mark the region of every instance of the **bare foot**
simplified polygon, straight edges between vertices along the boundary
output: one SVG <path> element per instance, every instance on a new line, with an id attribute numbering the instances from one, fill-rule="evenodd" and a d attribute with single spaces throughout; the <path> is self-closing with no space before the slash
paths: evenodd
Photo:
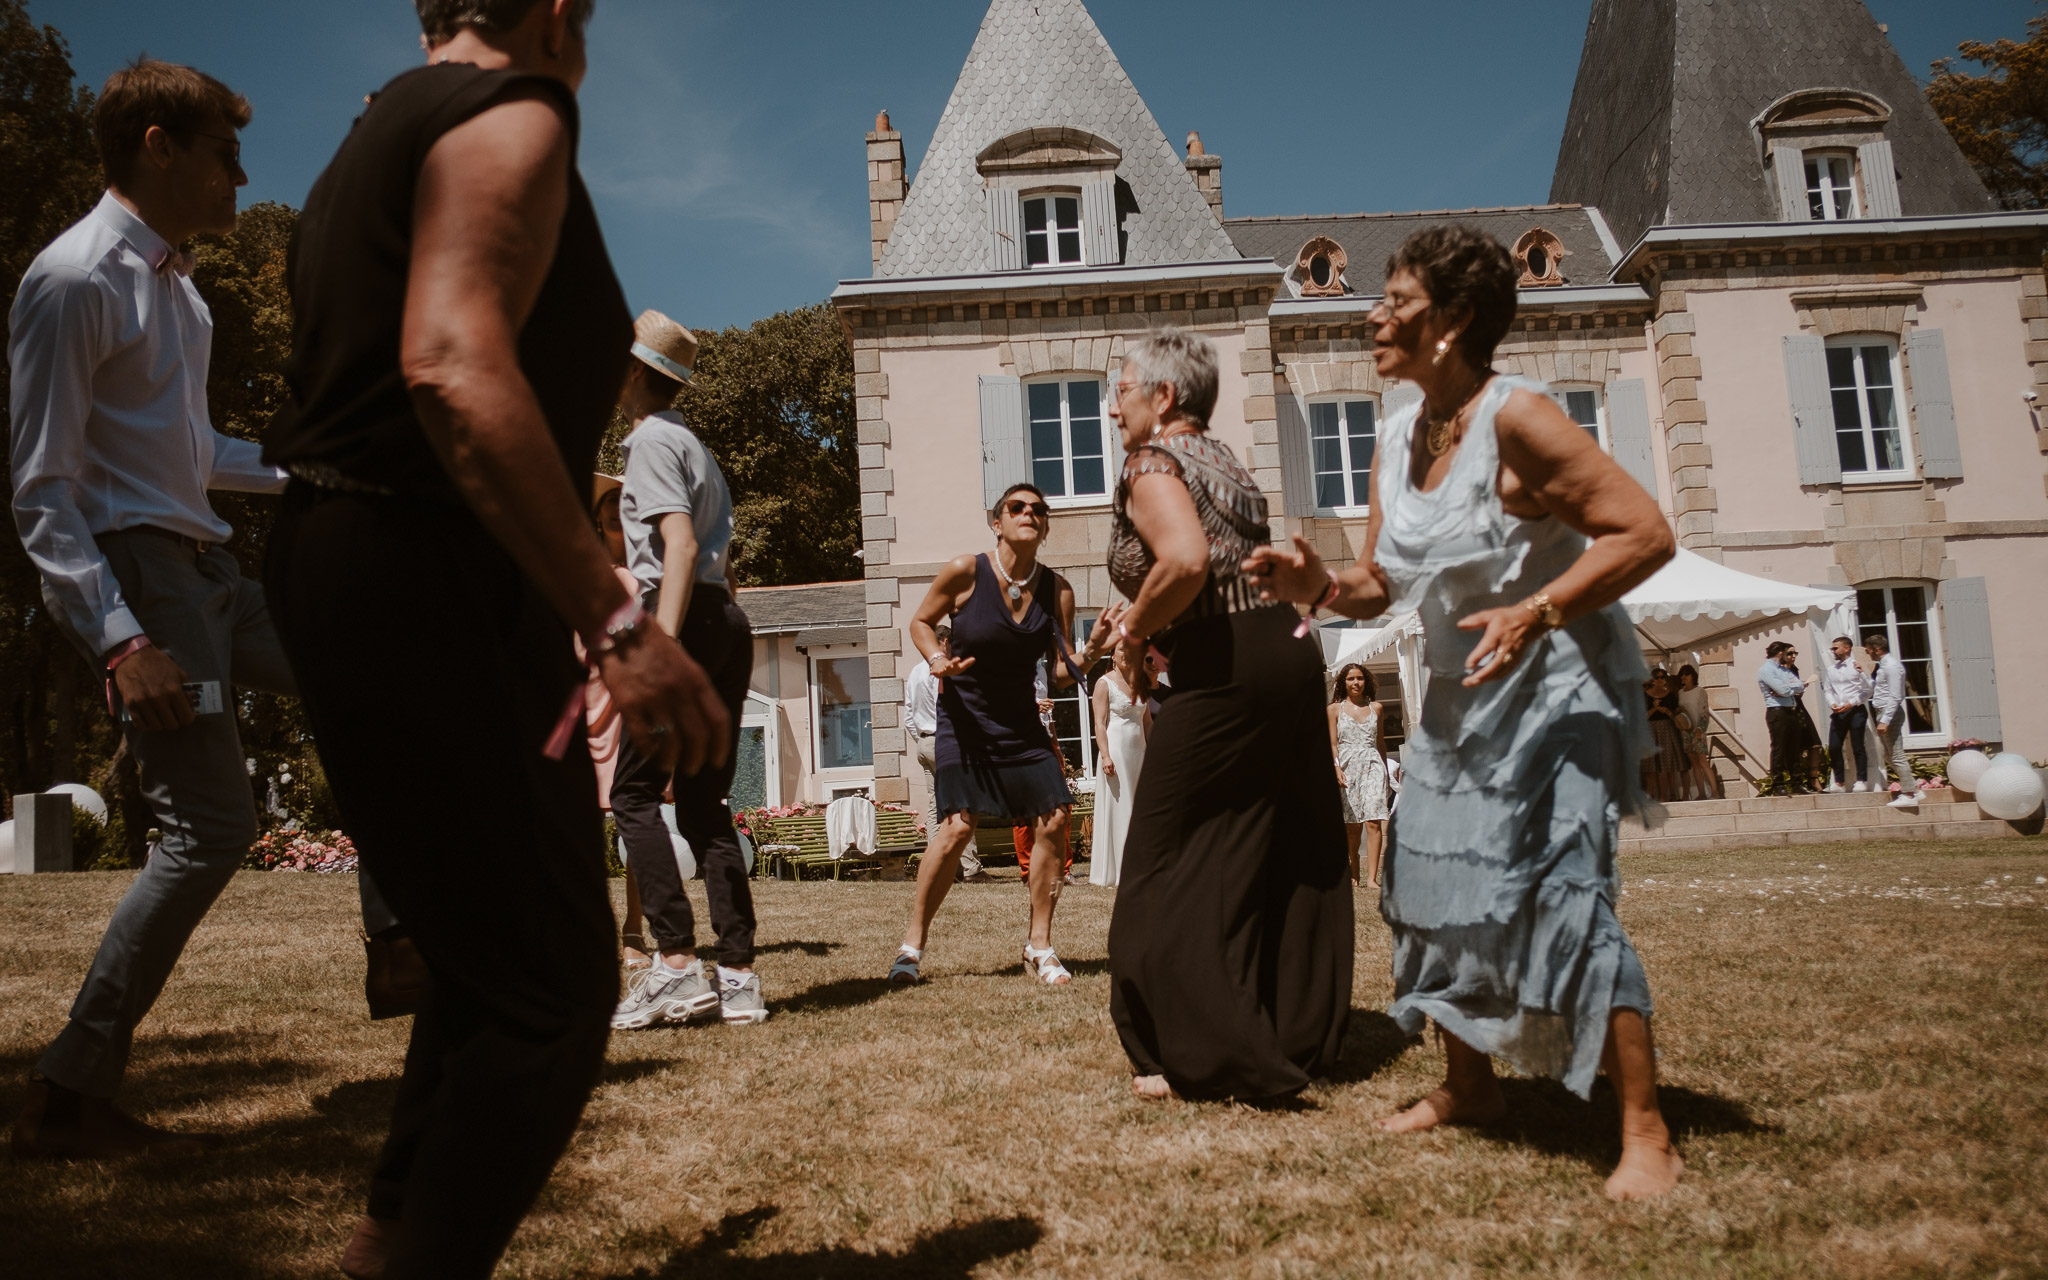
<path id="1" fill-rule="evenodd" d="M 1132 1084 L 1134 1095 L 1142 1100 L 1162 1100 L 1174 1097 L 1173 1091 L 1163 1075 L 1133 1076 Z"/>
<path id="2" fill-rule="evenodd" d="M 1406 1110 L 1376 1120 L 1376 1127 L 1387 1133 L 1419 1132 L 1444 1124 L 1487 1124 L 1498 1120 L 1506 1113 L 1506 1104 L 1496 1085 L 1490 1083 L 1486 1088 L 1468 1095 L 1455 1094 L 1448 1086 L 1440 1088 Z"/>
<path id="3" fill-rule="evenodd" d="M 1625 1142 L 1622 1156 L 1615 1171 L 1605 1184 L 1605 1195 L 1618 1201 L 1648 1200 L 1661 1196 L 1675 1188 L 1683 1172 L 1684 1162 L 1668 1139 L 1660 1143 L 1645 1141 Z"/>

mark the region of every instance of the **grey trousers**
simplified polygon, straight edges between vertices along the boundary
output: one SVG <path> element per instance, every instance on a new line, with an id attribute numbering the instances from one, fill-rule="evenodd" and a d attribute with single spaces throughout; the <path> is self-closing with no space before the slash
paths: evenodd
<path id="1" fill-rule="evenodd" d="M 935 791 L 935 735 L 913 732 L 916 759 L 924 778 L 924 790 L 920 800 L 920 810 L 926 822 L 928 832 L 935 832 L 937 823 Z M 983 867 L 974 844 L 971 840 L 961 854 L 959 878 L 964 879 L 982 873 Z"/>
<path id="2" fill-rule="evenodd" d="M 1899 708 L 1888 725 L 1875 724 L 1876 716 L 1872 716 L 1872 728 L 1879 738 L 1880 748 L 1878 763 L 1879 785 L 1883 786 L 1883 774 L 1888 769 L 1900 786 L 1902 795 L 1916 795 L 1919 786 L 1903 745 L 1907 719 L 1904 708 Z"/>
<path id="3" fill-rule="evenodd" d="M 140 785 L 164 837 L 116 908 L 64 1028 L 37 1065 L 57 1085 L 97 1097 L 113 1097 L 124 1075 L 135 1029 L 154 1003 L 194 929 L 233 875 L 259 832 L 254 794 L 240 743 L 233 699 L 235 686 L 295 696 L 296 685 L 276 635 L 260 584 L 243 577 L 234 556 L 217 548 L 204 553 L 153 534 L 123 531 L 96 538 L 130 607 L 154 644 L 180 665 L 191 682 L 219 682 L 223 709 L 173 731 L 144 731 L 121 715 L 120 726 L 138 767 Z M 367 879 L 362 886 L 365 919 L 396 923 Z M 99 655 L 73 633 L 69 636 L 98 678 L 103 669 Z M 65 617 L 44 588 L 53 620 Z"/>

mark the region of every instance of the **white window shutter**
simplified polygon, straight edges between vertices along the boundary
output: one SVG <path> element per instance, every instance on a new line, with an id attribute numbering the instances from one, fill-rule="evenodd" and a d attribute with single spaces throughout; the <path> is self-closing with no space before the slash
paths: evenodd
<path id="1" fill-rule="evenodd" d="M 2003 740 L 1992 646 L 1992 634 L 1985 578 L 1955 578 L 1939 585 L 1943 637 L 1949 668 L 1949 688 L 1954 733 L 1957 739 L 1977 738 L 1994 744 Z"/>
<path id="2" fill-rule="evenodd" d="M 1939 329 L 1914 329 L 1905 338 L 1907 372 L 1912 384 L 1912 409 L 1923 477 L 1940 479 L 1959 479 L 1962 475 L 1959 435 L 1956 421 L 1943 331 Z"/>
<path id="3" fill-rule="evenodd" d="M 1309 429 L 1301 401 L 1292 391 L 1276 391 L 1275 400 L 1283 485 L 1283 512 L 1288 517 L 1308 517 L 1315 513 L 1314 477 L 1310 457 Z"/>
<path id="4" fill-rule="evenodd" d="M 988 222 L 990 264 L 992 270 L 1020 270 L 1023 266 L 1021 197 L 1015 189 L 986 188 L 984 192 Z"/>
<path id="5" fill-rule="evenodd" d="M 1800 485 L 1840 484 L 1842 475 L 1830 394 L 1824 340 L 1813 333 L 1788 334 L 1782 339 Z"/>
<path id="6" fill-rule="evenodd" d="M 1891 144 L 1881 137 L 1858 146 L 1858 166 L 1861 174 L 1865 205 L 1862 216 L 1869 218 L 1897 218 L 1902 216 L 1897 177 Z"/>
<path id="7" fill-rule="evenodd" d="M 1083 265 L 1116 265 L 1118 261 L 1118 242 L 1115 209 L 1114 176 L 1082 184 Z"/>
<path id="8" fill-rule="evenodd" d="M 1803 152 L 1794 147 L 1781 143 L 1773 147 L 1772 154 L 1778 189 L 1781 221 L 1807 221 L 1812 218 L 1807 199 Z"/>
<path id="9" fill-rule="evenodd" d="M 982 375 L 979 379 L 984 509 L 992 508 L 1008 485 L 1032 480 L 1031 467 L 1026 445 L 1021 378 L 1006 376 Z"/>
<path id="10" fill-rule="evenodd" d="M 1642 379 L 1626 379 L 1607 384 L 1606 394 L 1611 452 L 1616 462 L 1647 489 L 1653 498 L 1658 494 L 1650 414 L 1645 383 Z"/>

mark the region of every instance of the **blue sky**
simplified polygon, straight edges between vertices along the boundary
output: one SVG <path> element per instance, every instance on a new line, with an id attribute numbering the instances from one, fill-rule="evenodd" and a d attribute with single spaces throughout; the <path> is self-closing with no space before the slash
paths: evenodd
<path id="1" fill-rule="evenodd" d="M 600 0 L 591 30 L 592 74 L 585 86 L 583 162 L 621 279 L 635 307 L 655 306 L 698 328 L 739 324 L 824 298 L 837 280 L 869 272 L 863 134 L 886 106 L 917 163 L 985 11 L 985 0 Z M 1546 199 L 1590 0 L 1267 0 L 1255 5 L 1207 0 L 1089 0 L 1091 12 L 1174 144 L 1193 128 L 1223 161 L 1225 208 L 1230 215 L 1347 212 L 1537 203 Z M 65 33 L 79 77 L 94 85 L 138 51 L 204 68 L 246 94 L 257 112 L 243 139 L 249 198 L 300 203 L 369 92 L 421 59 L 410 0 L 28 0 L 32 17 Z M 2023 38 L 2031 0 L 1867 0 L 1916 74 L 1966 39 Z"/>

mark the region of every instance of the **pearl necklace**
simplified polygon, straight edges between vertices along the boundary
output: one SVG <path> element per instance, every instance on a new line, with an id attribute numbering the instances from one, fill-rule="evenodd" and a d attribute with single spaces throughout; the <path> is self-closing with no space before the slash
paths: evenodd
<path id="1" fill-rule="evenodd" d="M 1008 599 L 1013 602 L 1020 600 L 1023 594 L 1023 584 L 1036 578 L 1039 567 L 1035 562 L 1031 571 L 1020 581 L 1012 579 L 1002 568 L 1000 562 L 1000 555 L 999 551 L 990 555 L 991 566 L 1006 585 Z"/>

